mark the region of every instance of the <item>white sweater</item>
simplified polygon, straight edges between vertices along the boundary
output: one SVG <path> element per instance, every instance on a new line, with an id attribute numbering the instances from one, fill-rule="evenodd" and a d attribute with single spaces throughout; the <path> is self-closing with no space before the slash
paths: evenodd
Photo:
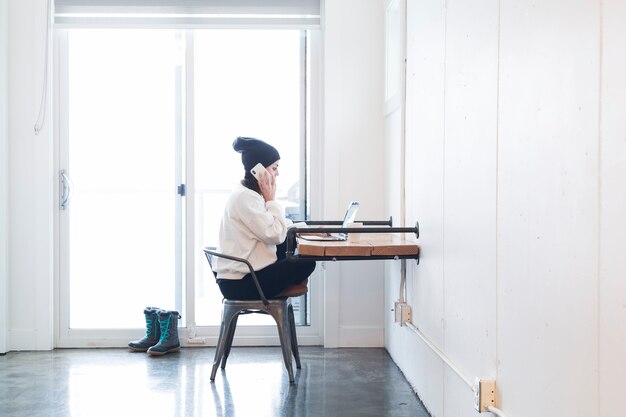
<path id="1" fill-rule="evenodd" d="M 293 223 L 285 218 L 283 207 L 275 201 L 266 202 L 260 194 L 239 184 L 237 189 L 232 193 L 226 205 L 220 227 L 219 237 L 220 251 L 225 254 L 246 259 L 250 262 L 255 272 L 277 261 L 276 252 L 276 246 L 285 240 L 288 227 Z M 243 263 L 215 257 L 214 269 L 219 279 L 242 279 L 249 271 L 248 267 Z"/>

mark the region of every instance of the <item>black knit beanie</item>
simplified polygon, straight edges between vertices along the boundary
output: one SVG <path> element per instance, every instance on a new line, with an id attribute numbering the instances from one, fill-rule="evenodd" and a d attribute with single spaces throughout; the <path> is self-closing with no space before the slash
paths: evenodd
<path id="1" fill-rule="evenodd" d="M 266 168 L 280 159 L 280 156 L 277 150 L 272 146 L 259 139 L 244 137 L 238 137 L 233 143 L 233 149 L 242 154 L 242 160 L 246 173 L 250 171 L 257 163 L 261 163 Z"/>

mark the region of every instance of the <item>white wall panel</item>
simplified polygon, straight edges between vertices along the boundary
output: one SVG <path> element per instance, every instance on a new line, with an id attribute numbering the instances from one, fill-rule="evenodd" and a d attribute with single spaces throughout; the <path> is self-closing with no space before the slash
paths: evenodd
<path id="1" fill-rule="evenodd" d="M 418 220 L 420 225 L 421 264 L 416 268 L 412 262 L 407 269 L 410 301 L 413 307 L 413 321 L 439 345 L 443 345 L 443 245 L 444 220 L 443 215 L 444 156 L 444 125 L 445 1 L 408 1 L 407 5 L 406 146 L 406 223 L 411 226 Z"/>
<path id="2" fill-rule="evenodd" d="M 34 44 L 32 26 L 28 25 L 11 26 L 9 35 L 23 40 L 24 44 L 31 47 L 20 48 L 11 42 L 9 46 L 9 115 L 11 122 L 9 126 L 10 147 L 10 174 L 11 181 L 9 192 L 10 197 L 9 213 L 32 213 L 34 181 L 33 175 L 34 169 L 31 155 L 34 151 L 33 134 L 25 135 L 27 126 L 32 130 L 33 121 L 31 109 L 34 109 L 34 90 L 31 85 L 34 78 L 34 70 L 32 65 L 26 65 L 22 63 L 32 63 L 32 48 Z M 16 277 L 20 277 L 21 285 L 9 285 L 9 298 L 11 302 L 9 314 L 9 327 L 10 349 L 31 348 L 29 341 L 34 343 L 35 333 L 35 311 L 24 306 L 30 306 L 30 298 L 32 289 L 36 288 L 34 262 L 11 262 L 9 266 L 9 275 L 12 281 L 17 281 Z M 9 254 L 11 259 L 29 259 L 28 244 L 34 235 L 34 225 L 31 217 L 11 215 L 10 244 Z M 29 1 L 17 7 L 17 1 L 9 1 L 10 21 L 24 21 L 23 14 L 32 15 L 33 11 Z M 23 89 L 31 94 L 18 94 Z M 20 67 L 22 77 L 16 76 Z"/>
<path id="3" fill-rule="evenodd" d="M 46 0 L 17 1 L 9 0 L 9 120 L 10 160 L 9 211 L 10 215 L 9 254 L 11 261 L 9 267 L 9 350 L 52 348 L 53 321 L 52 224 L 52 183 L 50 126 L 48 110 L 44 127 L 38 136 L 34 134 L 33 127 L 37 118 L 42 91 L 45 65 L 46 27 Z"/>
<path id="4" fill-rule="evenodd" d="M 326 2 L 324 13 L 324 186 L 324 216 L 327 220 L 340 218 L 350 200 L 360 200 L 361 206 L 357 219 L 380 219 L 386 217 L 384 210 L 384 142 L 383 97 L 384 76 L 383 25 L 384 7 L 380 0 L 352 0 L 337 2 Z M 383 306 L 384 270 L 382 264 L 369 264 L 365 267 L 355 263 L 347 263 L 327 268 L 325 281 L 326 311 L 326 346 L 352 346 L 356 344 L 371 346 L 383 346 Z"/>
<path id="5" fill-rule="evenodd" d="M 342 297 L 340 304 L 340 346 L 357 346 L 361 347 L 370 346 L 379 347 L 384 345 L 383 295 L 384 291 L 384 268 L 383 261 L 356 261 L 341 263 L 341 272 L 340 293 Z"/>
<path id="6" fill-rule="evenodd" d="M 445 267 L 444 272 L 445 352 L 472 381 L 474 376 L 495 377 L 496 299 L 496 190 L 497 124 L 498 4 L 496 0 L 467 1 L 449 0 L 447 4 L 445 113 L 444 184 L 444 245 Z M 463 407 L 446 411 L 445 416 L 470 416 L 473 410 Z M 472 399 L 472 391 L 465 385 L 466 396 L 459 396 L 459 400 Z M 446 383 L 456 388 L 459 382 L 451 379 Z"/>
<path id="7" fill-rule="evenodd" d="M 335 183 L 338 188 L 336 196 L 329 196 L 325 202 L 331 215 L 338 217 L 342 215 L 350 199 L 359 200 L 362 204 L 357 218 L 370 218 L 383 216 L 384 201 L 375 190 L 383 191 L 384 175 L 384 161 L 380 158 L 384 155 L 383 94 L 383 7 L 379 0 L 352 1 L 329 2 L 325 6 L 325 30 L 324 34 L 325 54 L 325 91 L 325 135 L 324 140 L 329 152 L 333 152 L 337 167 L 327 167 L 338 171 L 325 171 L 327 184 Z"/>
<path id="8" fill-rule="evenodd" d="M 500 365 L 498 376 L 503 404 L 511 415 L 558 416 L 596 416 L 598 400 L 593 381 L 597 381 L 597 340 L 598 156 L 599 8 L 596 2 L 573 2 L 559 1 L 539 3 L 530 0 L 501 4 L 498 209 L 498 358 Z M 542 407 L 530 407 L 529 398 Z M 586 401 L 571 401 L 582 397 Z"/>
<path id="9" fill-rule="evenodd" d="M 422 255 L 420 266 L 409 265 L 409 292 L 414 311 L 413 322 L 469 376 L 496 376 L 499 406 L 510 416 L 556 417 L 623 416 L 626 403 L 622 388 L 626 365 L 623 353 L 626 346 L 626 263 L 621 252 L 626 245 L 626 187 L 626 54 L 624 50 L 626 5 L 619 1 L 534 2 L 446 1 L 409 0 L 407 7 L 407 201 L 407 222 L 420 219 Z M 474 416 L 468 389 L 444 364 L 442 374 L 432 364 L 443 365 L 410 331 L 403 331 L 388 321 L 388 349 L 433 415 Z M 430 388 L 421 382 L 430 378 Z"/>
<path id="10" fill-rule="evenodd" d="M 405 361 L 406 366 L 400 367 L 417 394 L 422 401 L 432 417 L 436 417 L 443 416 L 446 406 L 444 400 L 445 393 L 443 388 L 446 374 L 450 371 L 439 358 L 420 338 L 416 337 L 414 333 L 405 326 L 400 329 L 403 343 L 401 348 Z"/>
<path id="11" fill-rule="evenodd" d="M 8 176 L 9 172 L 8 165 L 9 160 L 8 155 L 8 43 L 8 0 L 0 0 L 0 355 L 8 350 L 7 344 L 8 322 L 8 249 L 9 245 L 8 212 Z"/>
<path id="12" fill-rule="evenodd" d="M 404 0 L 382 0 L 385 10 L 385 119 L 385 212 L 393 216 L 395 226 L 403 226 L 404 214 L 404 156 L 403 152 L 404 130 L 404 74 L 405 4 Z M 385 300 L 384 307 L 385 333 L 385 345 L 392 356 L 398 361 L 406 364 L 408 356 L 404 350 L 398 349 L 390 349 L 390 346 L 402 346 L 398 343 L 400 339 L 404 340 L 402 332 L 394 324 L 395 320 L 394 303 L 401 298 L 400 291 L 402 277 L 401 272 L 401 261 L 385 262 Z"/>
<path id="13" fill-rule="evenodd" d="M 601 191 L 600 292 L 599 304 L 600 318 L 599 349 L 600 349 L 599 414 L 604 417 L 614 417 L 623 416 L 626 412 L 626 397 L 624 393 L 624 377 L 626 369 L 626 264 L 624 253 L 626 246 L 626 222 L 624 218 L 626 211 L 626 51 L 623 44 L 626 37 L 626 2 L 618 0 L 603 1 L 602 75 L 601 106 L 602 110 L 601 129 Z"/>
<path id="14" fill-rule="evenodd" d="M 407 65 L 406 74 L 406 132 L 405 179 L 406 225 L 412 225 L 419 220 L 421 256 L 419 267 L 415 262 L 407 262 L 407 285 L 408 301 L 412 308 L 413 323 L 417 326 L 439 347 L 443 347 L 444 341 L 443 317 L 444 283 L 443 233 L 444 229 L 443 206 L 444 160 L 445 23 L 445 1 L 422 1 L 408 0 L 406 7 L 407 37 L 406 44 Z M 390 341 L 388 349 L 400 365 L 404 373 L 433 416 L 444 416 L 443 392 L 445 365 L 430 349 L 427 345 L 407 328 L 392 324 L 402 344 L 396 345 L 396 339 Z"/>

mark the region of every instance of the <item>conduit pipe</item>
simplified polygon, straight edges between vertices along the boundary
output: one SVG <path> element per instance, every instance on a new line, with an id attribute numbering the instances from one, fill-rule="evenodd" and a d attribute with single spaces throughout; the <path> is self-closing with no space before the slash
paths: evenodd
<path id="1" fill-rule="evenodd" d="M 489 408 L 488 406 L 488 411 L 500 417 L 508 417 L 503 411 L 495 407 L 491 406 Z"/>
<path id="2" fill-rule="evenodd" d="M 435 345 L 430 341 L 426 335 L 411 322 L 407 322 L 405 325 L 421 338 L 424 343 L 435 353 L 453 370 L 470 389 L 470 390 L 474 391 L 474 387 L 473 383 L 469 381 L 469 379 L 465 377 L 458 367 Z"/>
<path id="3" fill-rule="evenodd" d="M 445 363 L 449 366 L 452 371 L 469 387 L 472 392 L 476 393 L 476 389 L 474 385 L 461 371 L 446 355 L 443 351 L 442 351 L 432 342 L 428 338 L 424 333 L 411 322 L 408 322 L 404 325 L 421 338 L 424 343 Z M 499 417 L 508 417 L 503 411 L 495 407 L 492 406 L 488 407 L 488 411 Z"/>

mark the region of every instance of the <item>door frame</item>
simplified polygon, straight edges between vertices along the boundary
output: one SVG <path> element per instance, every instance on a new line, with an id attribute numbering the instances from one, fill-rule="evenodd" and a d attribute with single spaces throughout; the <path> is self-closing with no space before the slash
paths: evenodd
<path id="1" fill-rule="evenodd" d="M 56 203 L 53 208 L 54 226 L 54 338 L 56 347 L 64 348 L 79 347 L 125 347 L 129 341 L 141 336 L 146 329 L 69 329 L 69 279 L 68 262 L 61 262 L 69 256 L 69 239 L 63 235 L 68 229 L 67 211 L 59 210 L 61 185 L 58 172 L 69 164 L 67 151 L 69 143 L 68 129 L 69 121 L 68 91 L 60 91 L 68 86 L 68 29 L 56 28 L 53 32 L 53 106 L 54 128 L 54 170 L 56 178 L 53 191 Z M 187 43 L 185 65 L 185 87 L 182 96 L 185 108 L 181 154 L 185 156 L 181 162 L 184 169 L 184 181 L 187 191 L 183 205 L 184 216 L 176 221 L 185 229 L 180 268 L 183 273 L 177 293 L 177 307 L 185 319 L 184 326 L 179 327 L 179 336 L 182 346 L 216 346 L 220 326 L 195 326 L 195 264 L 197 256 L 203 256 L 194 246 L 194 203 L 193 182 L 194 166 L 193 73 L 193 57 L 192 28 L 182 32 Z M 315 162 L 321 153 L 321 79 L 322 69 L 321 60 L 322 38 L 320 30 L 309 30 L 311 51 L 308 56 L 312 60 L 307 67 L 311 87 L 307 101 L 309 118 L 306 133 L 310 148 L 310 169 L 314 170 L 320 162 Z M 324 345 L 324 265 L 318 265 L 310 283 L 311 325 L 298 327 L 299 345 Z M 234 345 L 280 345 L 274 326 L 240 326 Z M 310 194 L 311 214 L 313 218 L 322 213 L 322 195 L 320 178 L 310 177 L 311 190 Z"/>

